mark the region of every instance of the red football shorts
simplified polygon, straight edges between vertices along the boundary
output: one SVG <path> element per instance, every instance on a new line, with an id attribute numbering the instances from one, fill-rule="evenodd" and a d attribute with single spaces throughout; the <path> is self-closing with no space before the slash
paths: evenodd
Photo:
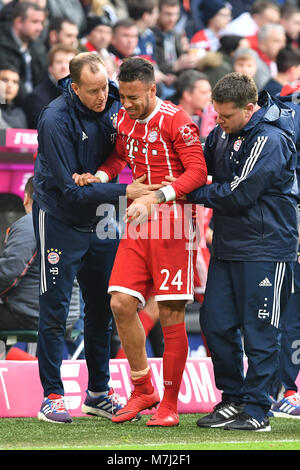
<path id="1" fill-rule="evenodd" d="M 125 233 L 119 245 L 110 279 L 108 292 L 118 291 L 137 297 L 144 306 L 149 297 L 154 296 L 156 301 L 171 300 L 181 300 L 194 301 L 194 270 L 197 252 L 194 245 L 195 227 L 192 219 L 186 220 L 180 218 L 174 221 L 174 219 L 164 225 L 162 219 L 148 221 L 139 228 L 126 224 Z"/>

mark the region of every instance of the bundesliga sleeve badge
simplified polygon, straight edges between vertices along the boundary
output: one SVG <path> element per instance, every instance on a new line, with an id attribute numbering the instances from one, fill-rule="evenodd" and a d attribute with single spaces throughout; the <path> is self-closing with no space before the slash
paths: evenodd
<path id="1" fill-rule="evenodd" d="M 192 130 L 189 124 L 185 124 L 180 127 L 179 126 L 179 131 L 186 145 L 189 146 L 193 144 L 197 141 L 198 141 L 198 137 L 194 135 Z"/>

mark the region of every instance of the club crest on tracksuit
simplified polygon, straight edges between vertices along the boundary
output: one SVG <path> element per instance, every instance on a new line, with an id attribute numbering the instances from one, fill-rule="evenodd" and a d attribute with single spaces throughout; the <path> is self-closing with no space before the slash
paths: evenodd
<path id="1" fill-rule="evenodd" d="M 234 151 L 238 152 L 243 142 L 244 138 L 240 137 L 238 137 L 238 139 L 234 142 L 233 147 Z"/>
<path id="2" fill-rule="evenodd" d="M 50 248 L 52 249 L 49 250 L 48 248 L 47 253 L 48 253 L 47 258 L 49 263 L 53 265 L 57 264 L 60 260 L 60 256 L 62 252 L 57 249 Z"/>

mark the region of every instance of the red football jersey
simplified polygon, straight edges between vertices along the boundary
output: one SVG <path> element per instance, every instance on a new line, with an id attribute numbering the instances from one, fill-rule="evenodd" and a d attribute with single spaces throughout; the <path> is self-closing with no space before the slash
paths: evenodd
<path id="1" fill-rule="evenodd" d="M 127 114 L 124 108 L 120 109 L 117 122 L 117 138 L 115 150 L 99 169 L 107 174 L 110 179 L 118 175 L 127 163 L 131 167 L 134 179 L 146 174 L 147 178 L 144 184 L 154 184 L 161 183 L 167 175 L 178 179 L 170 185 L 175 197 L 171 199 L 179 198 L 206 183 L 207 171 L 202 148 L 199 138 L 199 130 L 191 118 L 186 112 L 170 102 L 157 98 L 157 104 L 152 113 L 144 120 L 133 120 Z"/>

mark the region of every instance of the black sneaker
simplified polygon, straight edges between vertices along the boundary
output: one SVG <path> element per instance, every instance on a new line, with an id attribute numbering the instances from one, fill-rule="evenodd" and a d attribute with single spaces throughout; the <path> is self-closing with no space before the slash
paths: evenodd
<path id="1" fill-rule="evenodd" d="M 245 413 L 240 413 L 233 421 L 229 423 L 224 426 L 224 430 L 231 430 L 246 431 L 263 432 L 267 432 L 271 431 L 271 428 L 268 417 L 266 417 L 260 422 L 254 418 Z"/>
<path id="2" fill-rule="evenodd" d="M 230 402 L 220 402 L 214 407 L 214 411 L 208 415 L 201 418 L 197 421 L 197 426 L 202 427 L 209 428 L 222 427 L 226 424 L 234 420 L 238 414 L 242 411 L 244 405 Z"/>

